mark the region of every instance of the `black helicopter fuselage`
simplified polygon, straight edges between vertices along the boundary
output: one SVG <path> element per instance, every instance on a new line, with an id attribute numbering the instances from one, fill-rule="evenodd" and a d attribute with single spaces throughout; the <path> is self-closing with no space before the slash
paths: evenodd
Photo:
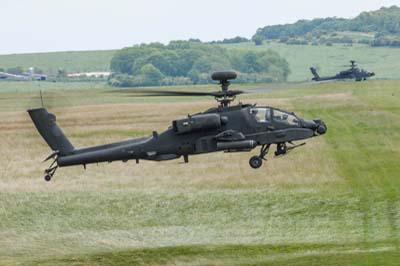
<path id="1" fill-rule="evenodd" d="M 317 81 L 338 80 L 353 79 L 356 81 L 360 81 L 365 80 L 370 77 L 374 76 L 376 74 L 373 72 L 369 72 L 359 68 L 353 67 L 347 70 L 342 71 L 333 76 L 327 76 L 323 77 L 319 76 L 315 68 L 311 67 L 310 69 L 314 77 L 313 76 L 312 80 Z"/>
<path id="2" fill-rule="evenodd" d="M 55 122 L 55 116 L 49 113 L 43 108 L 28 110 L 37 128 L 49 145 L 57 154 L 57 165 L 61 167 L 76 165 L 84 165 L 93 163 L 119 161 L 138 160 L 148 160 L 159 161 L 175 159 L 184 156 L 186 162 L 189 155 L 223 151 L 229 152 L 250 151 L 259 145 L 282 144 L 288 142 L 310 138 L 325 133 L 326 127 L 322 121 L 318 120 L 306 121 L 291 113 L 275 108 L 240 104 L 236 106 L 212 108 L 205 112 L 192 115 L 182 119 L 173 121 L 171 126 L 165 131 L 159 134 L 155 132 L 151 137 L 135 139 L 104 145 L 80 149 L 75 149 L 62 132 Z"/>
<path id="3" fill-rule="evenodd" d="M 255 169 L 260 168 L 272 144 L 276 144 L 275 156 L 286 154 L 288 151 L 305 144 L 295 145 L 291 141 L 302 140 L 324 134 L 327 129 L 326 125 L 319 119 L 307 121 L 298 117 L 293 113 L 276 108 L 244 104 L 230 106 L 237 95 L 245 93 L 255 93 L 250 91 L 229 90 L 230 80 L 236 78 L 237 74 L 231 71 L 214 72 L 210 78 L 219 81 L 222 90 L 215 92 L 177 91 L 157 91 L 145 90 L 155 96 L 213 96 L 219 103 L 218 107 L 180 119 L 173 121 L 171 126 L 165 131 L 161 133 L 153 132 L 152 136 L 145 138 L 133 139 L 115 143 L 79 149 L 75 149 L 56 122 L 56 117 L 44 108 L 29 109 L 28 112 L 37 129 L 53 152 L 46 160 L 53 159 L 53 163 L 45 171 L 45 180 L 50 181 L 58 167 L 81 165 L 104 162 L 136 160 L 137 164 L 141 160 L 161 161 L 176 159 L 183 156 L 185 162 L 188 162 L 189 155 L 208 153 L 220 151 L 229 152 L 237 152 L 250 151 L 261 145 L 259 156 L 252 156 L 249 161 L 250 166 Z M 129 90 L 123 90 L 122 93 L 129 93 Z M 132 93 L 144 92 L 139 90 Z M 288 148 L 287 143 L 291 144 Z"/>

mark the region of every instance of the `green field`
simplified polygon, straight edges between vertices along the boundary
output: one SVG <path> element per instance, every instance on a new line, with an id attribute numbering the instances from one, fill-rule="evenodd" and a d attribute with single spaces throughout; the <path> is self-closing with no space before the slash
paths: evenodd
<path id="1" fill-rule="evenodd" d="M 400 79 L 400 48 L 377 47 L 375 48 L 364 45 L 357 45 L 351 46 L 337 45 L 331 46 L 292 45 L 280 44 L 272 41 L 261 46 L 256 46 L 252 43 L 230 44 L 221 46 L 231 49 L 253 49 L 258 50 L 271 49 L 277 52 L 288 61 L 291 71 L 288 81 L 299 81 L 310 80 L 312 76 L 309 70 L 310 66 L 317 67 L 321 75 L 328 75 L 335 74 L 347 67 L 343 66 L 349 64 L 349 60 L 353 59 L 360 63 L 360 67 L 377 73 L 376 79 Z M 101 71 L 109 70 L 110 61 L 115 51 L 109 50 L 107 51 L 91 51 L 32 54 L 6 55 L 0 55 L 0 68 L 8 68 L 18 66 L 28 67 L 35 66 L 47 71 L 62 68 L 70 72 Z"/>
<path id="2" fill-rule="evenodd" d="M 356 60 L 360 67 L 378 74 L 373 79 L 400 79 L 400 48 L 376 47 L 371 47 L 367 45 L 355 45 L 351 46 L 339 45 L 328 46 L 294 45 L 287 45 L 274 42 L 265 43 L 261 46 L 256 46 L 252 43 L 248 43 L 224 45 L 224 47 L 231 49 L 253 49 L 260 50 L 271 49 L 277 52 L 288 61 L 291 71 L 288 81 L 298 81 L 309 80 L 313 77 L 309 70 L 311 66 L 317 67 L 318 71 L 321 75 L 333 75 L 346 68 L 350 64 L 349 60 Z"/>
<path id="3" fill-rule="evenodd" d="M 81 51 L 59 52 L 42 53 L 20 54 L 0 55 L 0 68 L 6 68 L 4 69 L 20 66 L 26 69 L 33 67 L 39 68 L 46 73 L 53 72 L 51 73 L 56 74 L 58 69 L 63 69 L 70 73 L 79 72 L 102 71 L 108 71 L 110 66 L 111 59 L 115 51 L 113 50 L 103 50 L 101 51 Z"/>
<path id="4" fill-rule="evenodd" d="M 51 152 L 29 121 L 25 108 L 38 100 L 36 91 L 32 88 L 38 83 L 0 83 L 0 144 L 1 150 L 0 171 L 0 265 L 308 265 L 398 265 L 400 260 L 400 81 L 370 81 L 361 83 L 349 82 L 328 83 L 240 97 L 242 101 L 274 106 L 295 111 L 304 118 L 321 117 L 328 125 L 328 134 L 308 141 L 307 145 L 281 158 L 268 157 L 268 162 L 259 171 L 248 167 L 248 158 L 257 152 L 233 154 L 217 153 L 191 157 L 188 165 L 175 161 L 159 163 L 144 162 L 137 165 L 133 162 L 90 165 L 86 171 L 80 167 L 60 168 L 52 182 L 44 183 L 41 172 L 48 164 L 40 162 Z M 101 85 L 87 90 L 83 83 L 72 90 L 60 83 L 57 88 L 43 87 L 46 100 L 63 107 L 50 109 L 57 115 L 58 121 L 75 146 L 80 147 L 150 134 L 153 129 L 160 131 L 169 126 L 171 120 L 205 109 L 214 103 L 212 99 L 176 98 L 135 98 L 109 93 L 110 89 Z M 207 86 L 196 88 L 212 89 Z"/>

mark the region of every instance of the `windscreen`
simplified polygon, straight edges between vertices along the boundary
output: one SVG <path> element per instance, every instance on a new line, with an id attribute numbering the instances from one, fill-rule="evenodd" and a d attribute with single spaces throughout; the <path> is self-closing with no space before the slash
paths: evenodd
<path id="1" fill-rule="evenodd" d="M 273 112 L 273 119 L 274 121 L 284 123 L 290 125 L 300 126 L 300 122 L 298 118 L 294 115 L 293 114 L 278 110 L 274 109 Z"/>
<path id="2" fill-rule="evenodd" d="M 251 108 L 250 110 L 250 114 L 255 118 L 257 122 L 261 123 L 265 122 L 270 121 L 270 108 L 258 107 L 256 108 Z"/>

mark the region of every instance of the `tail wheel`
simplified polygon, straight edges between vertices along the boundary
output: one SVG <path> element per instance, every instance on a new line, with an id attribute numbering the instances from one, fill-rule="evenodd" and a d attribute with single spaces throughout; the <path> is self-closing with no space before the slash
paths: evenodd
<path id="1" fill-rule="evenodd" d="M 257 169 L 261 167 L 263 162 L 262 163 L 262 158 L 258 156 L 254 156 L 252 157 L 251 157 L 249 161 L 249 165 L 254 169 Z"/>

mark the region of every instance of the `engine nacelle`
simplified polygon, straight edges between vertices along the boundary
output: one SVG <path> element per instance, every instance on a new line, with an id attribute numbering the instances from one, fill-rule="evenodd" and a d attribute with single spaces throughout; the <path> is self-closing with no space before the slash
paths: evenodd
<path id="1" fill-rule="evenodd" d="M 221 127 L 223 123 L 222 119 L 221 119 L 220 115 L 216 114 L 199 114 L 201 115 L 190 116 L 187 118 L 173 121 L 172 125 L 173 129 L 176 134 L 182 134 L 196 131 L 207 130 L 217 129 Z"/>

